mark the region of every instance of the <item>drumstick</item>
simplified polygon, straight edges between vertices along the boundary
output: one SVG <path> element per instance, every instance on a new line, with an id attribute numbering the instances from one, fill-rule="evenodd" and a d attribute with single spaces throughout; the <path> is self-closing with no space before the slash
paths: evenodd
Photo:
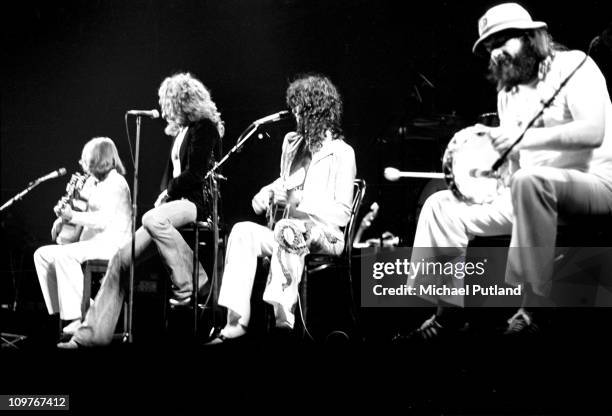
<path id="1" fill-rule="evenodd" d="M 384 171 L 384 176 L 387 180 L 392 181 L 396 181 L 400 178 L 404 177 L 413 178 L 420 178 L 441 179 L 445 179 L 445 173 L 429 172 L 423 172 L 403 171 L 399 171 L 398 169 L 391 167 L 387 167 Z"/>

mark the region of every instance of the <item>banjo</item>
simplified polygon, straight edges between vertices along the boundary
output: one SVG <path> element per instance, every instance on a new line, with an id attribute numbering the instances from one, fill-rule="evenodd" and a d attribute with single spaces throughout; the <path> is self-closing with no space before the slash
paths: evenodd
<path id="1" fill-rule="evenodd" d="M 404 172 L 392 167 L 385 168 L 384 175 L 387 180 L 395 181 L 401 178 L 414 178 L 445 179 L 448 188 L 459 200 L 469 203 L 479 204 L 491 202 L 506 188 L 509 182 L 510 172 L 506 164 L 494 172 L 491 168 L 501 156 L 493 147 L 490 140 L 484 129 L 473 126 L 457 132 L 450 141 L 445 151 L 442 161 L 442 172 Z"/>
<path id="2" fill-rule="evenodd" d="M 547 100 L 542 102 L 540 110 L 533 116 L 513 143 L 501 154 L 494 149 L 488 136 L 486 126 L 471 126 L 456 133 L 450 141 L 443 156 L 442 173 L 412 172 L 401 172 L 394 168 L 386 168 L 384 173 L 386 180 L 395 181 L 402 177 L 444 179 L 450 189 L 457 198 L 465 202 L 480 204 L 490 202 L 508 186 L 511 174 L 508 162 L 508 157 L 514 148 L 523 138 L 528 129 L 530 129 L 552 103 L 566 84 L 588 59 L 588 53 L 565 78 Z M 490 116 L 495 113 L 487 113 L 480 117 Z"/>

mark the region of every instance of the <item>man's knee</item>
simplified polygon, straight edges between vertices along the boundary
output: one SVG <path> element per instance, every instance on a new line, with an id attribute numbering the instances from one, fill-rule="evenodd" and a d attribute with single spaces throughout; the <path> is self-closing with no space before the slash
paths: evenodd
<path id="1" fill-rule="evenodd" d="M 159 215 L 155 209 L 151 209 L 144 214 L 142 218 L 142 224 L 145 229 L 150 232 L 152 230 L 160 226 L 164 219 Z"/>
<path id="2" fill-rule="evenodd" d="M 234 225 L 230 234 L 230 237 L 239 238 L 237 237 L 243 238 L 248 237 L 254 234 L 260 227 L 259 225 L 251 222 L 243 221 L 245 222 L 239 222 Z"/>
<path id="3" fill-rule="evenodd" d="M 427 212 L 435 214 L 441 210 L 448 209 L 450 205 L 456 202 L 457 200 L 456 198 L 450 190 L 442 190 L 444 191 L 439 191 L 433 194 L 429 197 L 426 200 L 421 211 L 421 215 L 422 214 Z"/>
<path id="4" fill-rule="evenodd" d="M 57 257 L 62 255 L 63 249 L 62 251 L 62 246 L 56 245 L 49 245 L 40 247 L 35 251 L 33 256 L 35 263 L 45 262 L 53 262 Z"/>
<path id="5" fill-rule="evenodd" d="M 35 251 L 33 255 L 35 263 L 41 261 L 44 257 L 45 247 L 41 247 L 36 250 Z"/>
<path id="6" fill-rule="evenodd" d="M 515 196 L 527 191 L 528 192 L 540 192 L 550 188 L 551 184 L 549 170 L 545 168 L 534 167 L 536 168 L 522 168 L 513 174 L 510 186 L 512 195 Z"/>
<path id="7" fill-rule="evenodd" d="M 166 216 L 161 214 L 157 209 L 153 208 L 145 213 L 142 217 L 142 226 L 149 234 L 154 235 L 158 231 L 170 224 L 170 220 Z"/>

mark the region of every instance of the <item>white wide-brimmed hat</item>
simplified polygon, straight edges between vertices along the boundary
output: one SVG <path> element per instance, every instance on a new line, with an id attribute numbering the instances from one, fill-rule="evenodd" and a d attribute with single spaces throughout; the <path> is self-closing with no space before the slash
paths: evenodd
<path id="1" fill-rule="evenodd" d="M 473 47 L 473 52 L 476 53 L 483 41 L 496 33 L 509 29 L 533 29 L 546 28 L 548 24 L 538 21 L 533 21 L 529 13 L 523 7 L 516 3 L 503 3 L 489 9 L 479 20 L 478 28 L 479 32 L 479 38 L 475 43 Z"/>

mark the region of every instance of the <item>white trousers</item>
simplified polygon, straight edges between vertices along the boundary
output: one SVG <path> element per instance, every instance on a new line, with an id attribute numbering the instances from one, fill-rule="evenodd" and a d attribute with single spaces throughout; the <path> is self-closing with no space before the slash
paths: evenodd
<path id="1" fill-rule="evenodd" d="M 228 322 L 237 319 L 239 324 L 248 326 L 250 318 L 250 300 L 255 276 L 258 257 L 270 256 L 270 272 L 267 284 L 262 299 L 274 307 L 277 326 L 287 325 L 293 327 L 295 319 L 293 311 L 298 298 L 298 290 L 304 266 L 305 254 L 283 252 L 279 253 L 279 244 L 275 241 L 274 232 L 266 227 L 250 222 L 242 222 L 236 224 L 231 231 L 228 243 L 225 267 L 219 297 L 219 304 L 228 308 Z M 341 254 L 344 247 L 344 242 L 341 238 L 333 242 L 323 237 L 318 240 L 316 252 L 337 255 Z M 283 222 L 300 222 L 300 220 L 289 219 L 278 222 L 277 227 L 282 226 Z M 283 271 L 283 264 L 286 268 L 287 276 Z M 284 260 L 281 266 L 281 256 Z"/>
<path id="2" fill-rule="evenodd" d="M 552 269 L 559 216 L 612 213 L 612 186 L 595 175 L 573 170 L 548 167 L 521 168 L 512 177 L 510 188 L 490 204 L 468 204 L 460 201 L 449 191 L 441 191 L 429 197 L 421 211 L 413 247 L 459 247 L 459 256 L 465 257 L 465 250 L 470 240 L 475 236 L 486 236 L 511 234 L 511 241 L 506 270 L 506 282 L 513 284 L 529 283 L 536 294 L 546 296 L 550 290 L 553 269 Z M 413 252 L 413 261 L 419 261 L 416 256 Z"/>
<path id="3" fill-rule="evenodd" d="M 68 320 L 76 319 L 81 317 L 81 306 L 83 291 L 83 283 L 84 279 L 81 264 L 89 259 L 110 259 L 118 247 L 98 241 L 89 240 L 63 245 L 49 245 L 41 247 L 34 252 L 34 262 L 46 306 L 49 314 L 59 313 L 61 319 Z"/>

